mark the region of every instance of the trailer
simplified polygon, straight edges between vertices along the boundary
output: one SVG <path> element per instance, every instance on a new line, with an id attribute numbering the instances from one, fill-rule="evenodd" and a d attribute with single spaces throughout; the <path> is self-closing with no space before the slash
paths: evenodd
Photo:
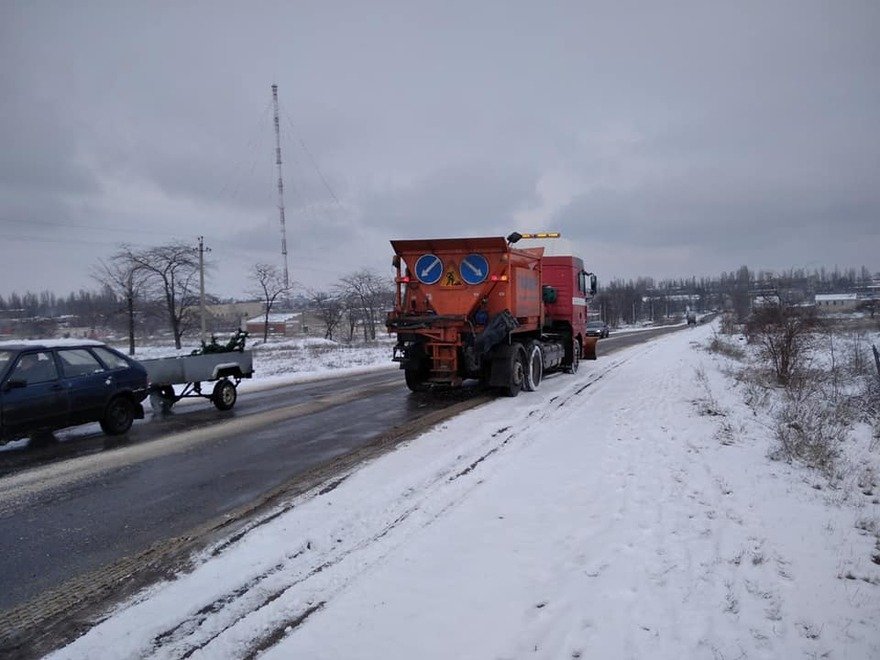
<path id="1" fill-rule="evenodd" d="M 515 232 L 507 237 L 393 240 L 396 293 L 395 306 L 386 319 L 387 330 L 398 335 L 393 358 L 404 372 L 406 384 L 414 392 L 437 386 L 460 386 L 465 379 L 475 379 L 512 397 L 522 390 L 536 390 L 545 374 L 554 371 L 577 372 L 580 359 L 596 359 L 596 339 L 585 332 L 588 314 L 587 299 L 596 293 L 596 276 L 584 269 L 583 261 L 577 256 L 545 256 L 543 247 L 522 248 L 514 245 L 523 239 L 559 238 L 559 233 L 522 234 Z"/>
<path id="2" fill-rule="evenodd" d="M 139 362 L 147 369 L 151 407 L 158 412 L 167 412 L 176 403 L 185 398 L 204 398 L 209 400 L 220 410 L 229 410 L 235 405 L 237 398 L 237 387 L 242 379 L 253 377 L 253 357 L 251 351 L 243 350 L 233 351 L 219 352 L 141 360 Z M 214 382 L 209 394 L 202 384 L 206 382 Z M 175 385 L 183 386 L 180 390 L 175 390 Z"/>

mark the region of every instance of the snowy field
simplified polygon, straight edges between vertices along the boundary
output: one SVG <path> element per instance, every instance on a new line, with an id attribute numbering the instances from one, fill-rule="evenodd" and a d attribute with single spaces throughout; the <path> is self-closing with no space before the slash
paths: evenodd
<path id="1" fill-rule="evenodd" d="M 55 657 L 60 658 L 481 658 L 880 658 L 880 568 L 874 559 L 880 522 L 877 493 L 850 484 L 880 470 L 868 425 L 854 425 L 845 453 L 850 477 L 834 484 L 812 469 L 768 459 L 771 440 L 767 412 L 744 405 L 742 387 L 730 377 L 731 359 L 705 351 L 713 328 L 699 325 L 585 364 L 576 376 L 549 377 L 538 392 L 502 399 L 462 415 L 320 489 L 300 497 L 252 525 L 248 533 L 204 551 L 192 571 L 145 590 Z"/>

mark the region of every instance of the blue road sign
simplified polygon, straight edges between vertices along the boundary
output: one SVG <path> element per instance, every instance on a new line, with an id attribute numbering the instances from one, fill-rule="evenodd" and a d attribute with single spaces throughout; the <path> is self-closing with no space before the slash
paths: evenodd
<path id="1" fill-rule="evenodd" d="M 459 268 L 462 279 L 468 284 L 474 285 L 482 282 L 489 276 L 489 264 L 487 258 L 480 254 L 470 254 L 463 259 Z"/>
<path id="2" fill-rule="evenodd" d="M 415 265 L 416 277 L 425 284 L 429 285 L 434 284 L 439 281 L 443 273 L 443 265 L 441 259 L 433 254 L 424 254 L 417 260 Z"/>

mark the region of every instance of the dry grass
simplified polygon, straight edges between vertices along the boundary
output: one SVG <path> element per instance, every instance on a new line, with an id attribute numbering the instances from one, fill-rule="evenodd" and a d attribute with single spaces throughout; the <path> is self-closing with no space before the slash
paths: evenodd
<path id="1" fill-rule="evenodd" d="M 710 352 L 722 355 L 737 361 L 743 361 L 746 357 L 746 351 L 736 343 L 714 333 L 706 348 Z"/>
<path id="2" fill-rule="evenodd" d="M 838 461 L 843 443 L 847 440 L 850 426 L 850 421 L 845 409 L 825 394 L 820 387 L 816 387 L 809 382 L 801 380 L 797 383 L 791 383 L 783 391 L 783 399 L 776 416 L 775 437 L 777 444 L 770 452 L 771 457 L 778 460 L 797 461 L 818 470 L 831 479 L 839 476 Z"/>

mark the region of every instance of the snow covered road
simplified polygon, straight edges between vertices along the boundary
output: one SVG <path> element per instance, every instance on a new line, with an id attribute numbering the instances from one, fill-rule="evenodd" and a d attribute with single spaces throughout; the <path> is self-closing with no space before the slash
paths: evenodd
<path id="1" fill-rule="evenodd" d="M 258 521 L 247 532 L 206 551 L 191 572 L 149 589 L 53 657 L 63 658 L 178 657 L 357 658 L 717 658 L 880 657 L 880 567 L 870 561 L 874 538 L 858 522 L 878 519 L 878 506 L 833 502 L 804 469 L 767 460 L 766 430 L 742 403 L 718 368 L 719 359 L 700 349 L 712 330 L 700 326 L 585 364 L 577 375 L 549 377 L 538 392 L 500 400 L 465 414 Z M 700 414 L 709 387 L 720 416 Z M 707 379 L 694 378 L 699 367 Z"/>

